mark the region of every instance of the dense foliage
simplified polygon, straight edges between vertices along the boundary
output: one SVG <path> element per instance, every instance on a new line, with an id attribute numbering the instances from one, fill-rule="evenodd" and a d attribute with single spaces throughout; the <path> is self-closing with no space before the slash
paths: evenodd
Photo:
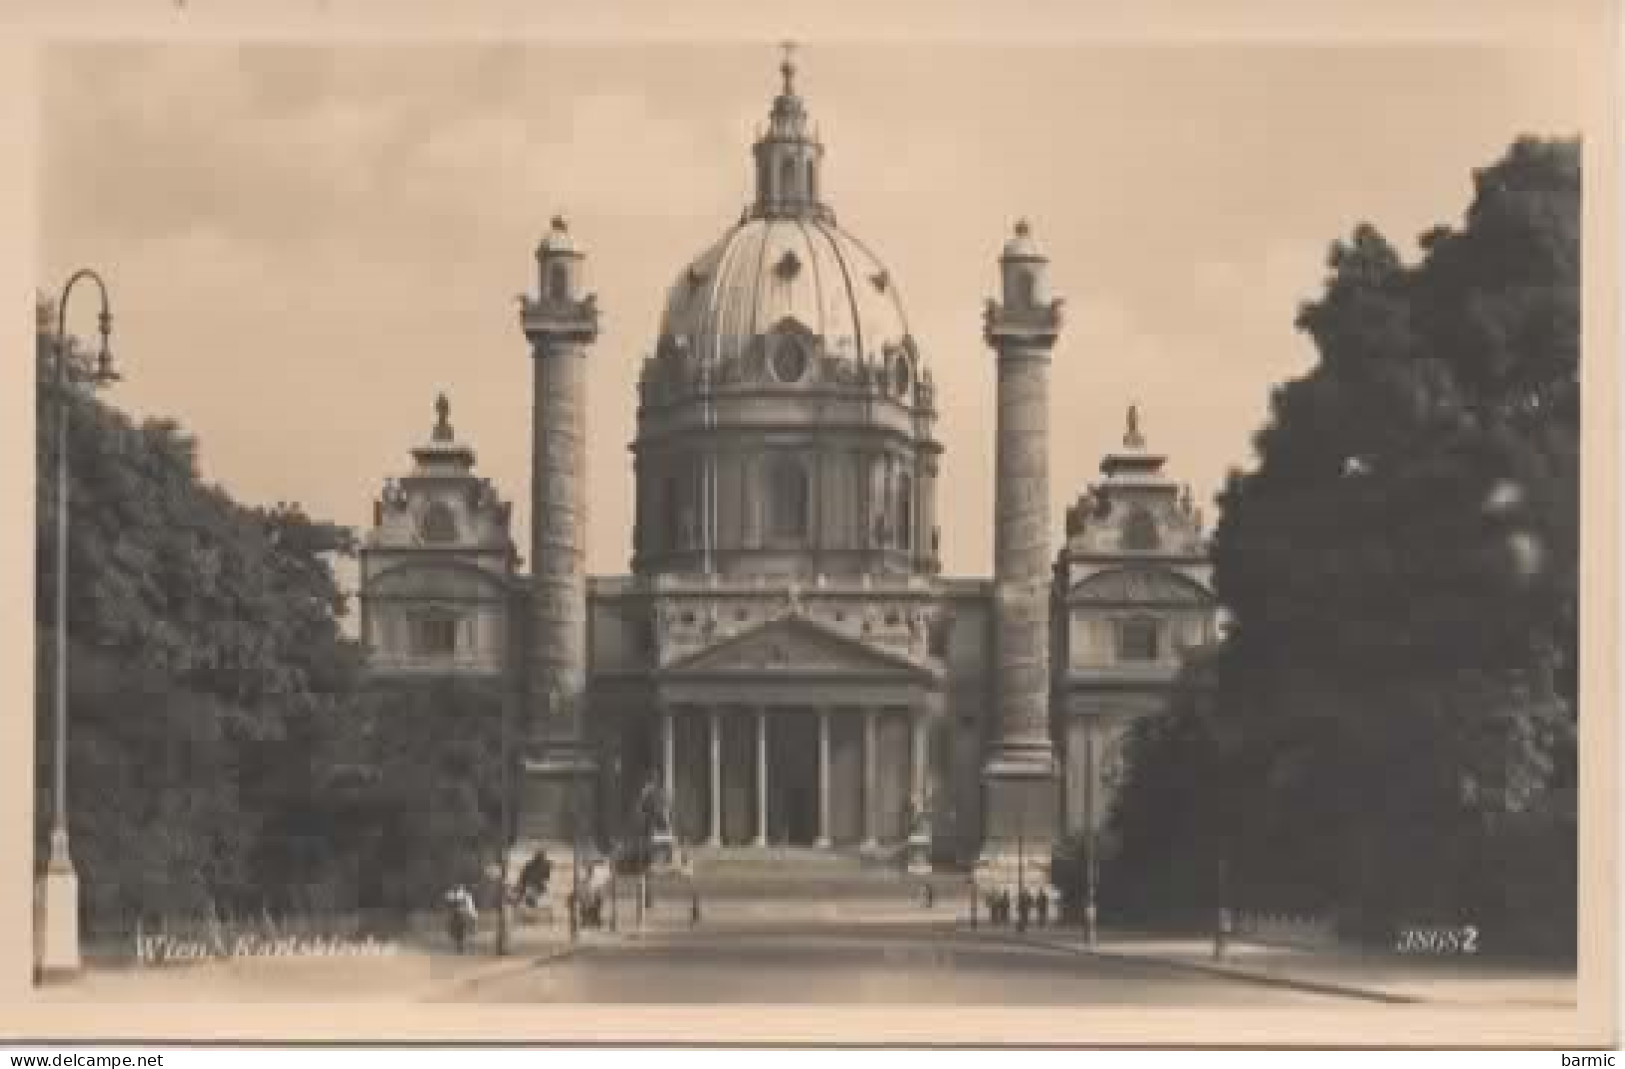
<path id="1" fill-rule="evenodd" d="M 82 385 L 66 393 L 70 437 L 69 614 L 69 818 L 88 930 L 127 931 L 136 917 L 351 907 L 371 895 L 378 905 L 428 905 L 443 881 L 465 876 L 495 828 L 497 698 L 481 689 L 447 684 L 406 695 L 369 690 L 361 677 L 358 650 L 339 625 L 347 607 L 332 564 L 357 549 L 352 531 L 311 517 L 296 505 L 247 506 L 199 478 L 196 443 L 170 420 L 135 422 Z M 40 332 L 37 540 L 37 838 L 42 858 L 50 812 L 55 646 L 56 498 L 54 359 L 48 333 Z M 70 365 L 83 372 L 86 363 L 76 350 Z"/>
<path id="2" fill-rule="evenodd" d="M 1297 318 L 1319 353 L 1315 368 L 1276 390 L 1253 472 L 1230 476 L 1214 541 L 1215 589 L 1234 622 L 1222 647 L 1189 674 L 1167 717 L 1143 723 L 1130 743 L 1131 774 L 1113 818 L 1120 849 L 1112 874 L 1127 898 L 1184 909 L 1226 898 L 1234 904 L 1332 913 L 1368 935 L 1400 922 L 1477 923 L 1504 947 L 1572 940 L 1577 632 L 1580 155 L 1578 144 L 1524 139 L 1475 177 L 1476 193 L 1462 225 L 1424 234 L 1420 262 L 1410 265 L 1369 225 L 1333 247 L 1325 290 Z"/>

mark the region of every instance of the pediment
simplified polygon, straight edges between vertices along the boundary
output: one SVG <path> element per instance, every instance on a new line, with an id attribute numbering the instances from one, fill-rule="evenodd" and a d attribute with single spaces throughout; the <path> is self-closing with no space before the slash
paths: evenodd
<path id="1" fill-rule="evenodd" d="M 1187 577 L 1166 569 L 1140 567 L 1136 568 L 1118 568 L 1094 574 L 1076 584 L 1070 592 L 1069 600 L 1075 603 L 1094 603 L 1118 605 L 1208 605 L 1212 600 L 1211 594 L 1199 584 Z"/>
<path id="2" fill-rule="evenodd" d="M 674 677 L 771 673 L 904 678 L 931 678 L 934 674 L 931 668 L 902 654 L 834 632 L 806 618 L 788 617 L 769 622 L 681 658 L 660 670 L 663 676 Z"/>
<path id="3" fill-rule="evenodd" d="M 370 598 L 474 600 L 501 599 L 506 594 L 502 578 L 469 562 L 453 559 L 423 559 L 403 562 L 373 574 L 363 582 L 363 595 Z"/>

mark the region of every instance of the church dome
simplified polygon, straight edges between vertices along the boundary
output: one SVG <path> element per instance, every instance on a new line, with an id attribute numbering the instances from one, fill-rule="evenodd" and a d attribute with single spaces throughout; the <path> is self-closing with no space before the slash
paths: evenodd
<path id="1" fill-rule="evenodd" d="M 827 356 L 880 366 L 890 354 L 912 347 L 906 317 L 896 282 L 881 261 L 862 243 L 826 217 L 782 217 L 760 214 L 741 222 L 686 267 L 669 290 L 660 328 L 660 344 L 714 367 L 745 358 L 753 341 L 775 331 L 793 330 L 809 334 Z"/>
<path id="2" fill-rule="evenodd" d="M 936 459 L 934 386 L 910 332 L 897 284 L 878 256 L 837 222 L 824 194 L 821 172 L 824 150 L 795 86 L 795 67 L 786 56 L 782 87 L 752 148 L 756 193 L 735 224 L 683 267 L 667 293 L 654 350 L 642 364 L 634 455 L 636 493 L 633 570 L 639 574 L 722 574 L 785 577 L 934 574 L 938 566 L 935 515 Z"/>

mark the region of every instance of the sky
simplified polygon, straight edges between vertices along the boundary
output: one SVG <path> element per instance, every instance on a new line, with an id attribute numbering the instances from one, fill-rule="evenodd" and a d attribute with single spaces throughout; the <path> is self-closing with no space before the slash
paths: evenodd
<path id="1" fill-rule="evenodd" d="M 364 529 L 383 479 L 406 472 L 410 448 L 429 435 L 436 393 L 449 395 L 452 423 L 515 510 L 518 545 L 528 550 L 530 358 L 517 322 L 516 295 L 534 286 L 533 250 L 555 212 L 567 215 L 603 312 L 603 333 L 588 358 L 589 571 L 619 575 L 629 560 L 636 373 L 655 340 L 664 293 L 690 260 L 720 236 L 750 197 L 750 143 L 778 85 L 776 47 L 763 43 L 307 45 L 137 42 L 63 44 L 42 65 L 39 268 L 47 281 L 94 264 L 110 284 L 122 381 L 109 398 L 137 415 L 173 416 L 198 436 L 204 475 L 246 502 L 299 501 L 314 515 Z M 979 336 L 982 301 L 996 290 L 998 252 L 1015 219 L 1030 219 L 1067 310 L 1052 368 L 1051 492 L 1057 546 L 1065 514 L 1122 436 L 1125 407 L 1138 403 L 1147 440 L 1213 519 L 1212 497 L 1229 469 L 1249 466 L 1272 386 L 1311 367 L 1314 353 L 1292 325 L 1297 305 L 1318 292 L 1330 243 L 1368 220 L 1408 253 L 1423 230 L 1459 219 L 1471 196 L 1471 175 L 1521 134 L 1573 135 L 1581 128 L 1582 85 L 1569 53 L 1485 46 L 830 44 L 802 48 L 797 83 L 827 147 L 823 187 L 841 222 L 886 262 L 938 387 L 943 557 L 949 575 L 991 572 L 994 360 Z M 69 329 L 93 331 L 90 303 L 73 311 Z"/>

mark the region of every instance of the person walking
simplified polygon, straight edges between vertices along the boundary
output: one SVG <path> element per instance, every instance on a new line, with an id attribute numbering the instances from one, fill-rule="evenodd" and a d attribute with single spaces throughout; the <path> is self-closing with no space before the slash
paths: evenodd
<path id="1" fill-rule="evenodd" d="M 448 891 L 446 897 L 448 933 L 458 954 L 465 953 L 468 940 L 476 929 L 478 916 L 477 909 L 472 895 L 466 886 L 459 885 Z"/>
<path id="2" fill-rule="evenodd" d="M 1040 887 L 1037 892 L 1035 902 L 1038 927 L 1042 928 L 1047 927 L 1050 905 L 1050 897 L 1046 888 Z"/>
<path id="3" fill-rule="evenodd" d="M 551 874 L 552 866 L 544 850 L 538 849 L 520 871 L 519 888 L 525 904 L 531 907 L 538 905 L 541 897 L 546 893 Z"/>
<path id="4" fill-rule="evenodd" d="M 1033 906 L 1033 897 L 1026 887 L 1022 887 L 1019 892 L 1017 900 L 1018 930 L 1023 931 L 1027 930 Z"/>

